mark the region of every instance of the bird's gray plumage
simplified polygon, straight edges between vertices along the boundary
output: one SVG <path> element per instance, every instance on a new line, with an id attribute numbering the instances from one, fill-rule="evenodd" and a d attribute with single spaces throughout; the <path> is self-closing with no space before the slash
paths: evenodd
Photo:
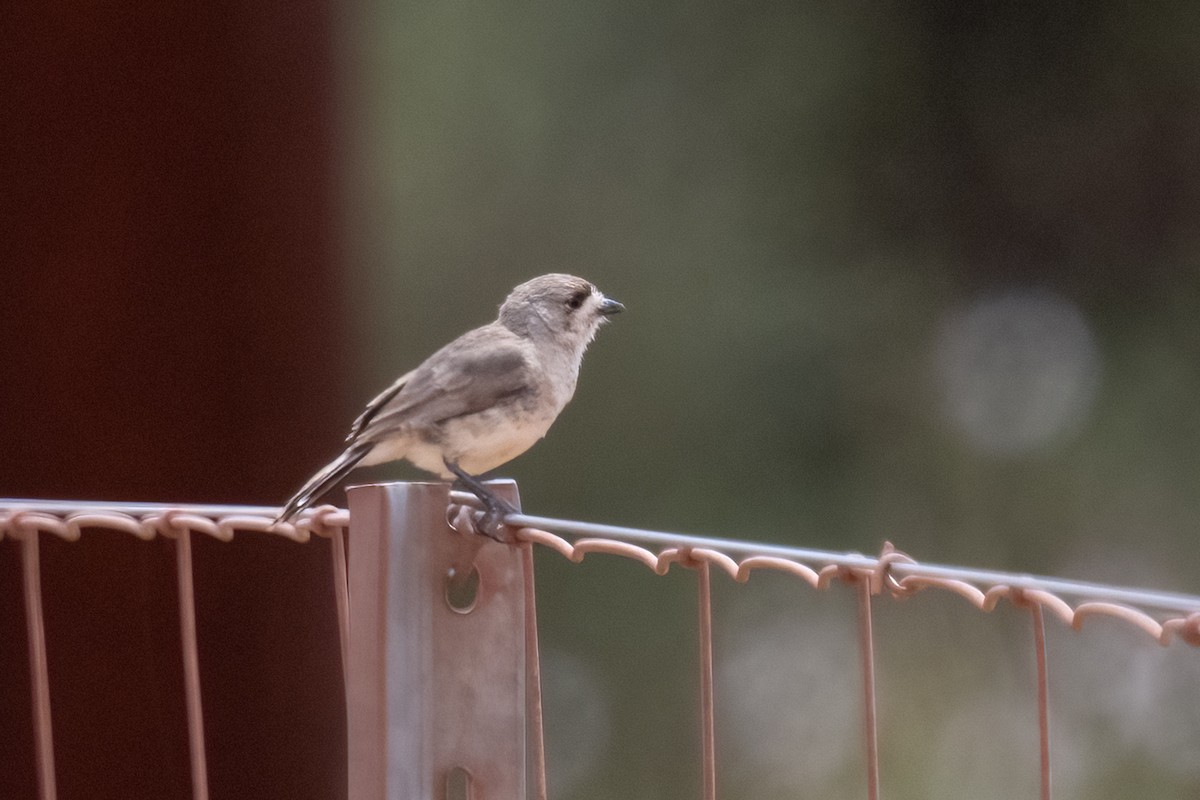
<path id="1" fill-rule="evenodd" d="M 568 275 L 550 273 L 517 286 L 501 306 L 497 320 L 460 336 L 374 398 L 351 427 L 344 452 L 310 479 L 283 509 L 280 519 L 285 521 L 318 499 L 356 466 L 405 459 L 422 469 L 445 478 L 453 477 L 455 467 L 473 476 L 488 471 L 519 455 L 540 439 L 573 395 L 584 351 L 605 319 L 624 307 L 607 298 L 586 280 Z"/>

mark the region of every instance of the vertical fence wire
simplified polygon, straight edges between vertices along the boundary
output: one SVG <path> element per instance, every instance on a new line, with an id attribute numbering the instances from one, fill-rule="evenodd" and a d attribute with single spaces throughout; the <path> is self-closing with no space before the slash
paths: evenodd
<path id="1" fill-rule="evenodd" d="M 524 577 L 524 599 L 526 667 L 527 717 L 530 726 L 529 737 L 532 749 L 532 764 L 535 800 L 547 800 L 547 788 L 539 644 L 538 640 L 533 547 L 531 542 L 521 543 Z"/>
<path id="2" fill-rule="evenodd" d="M 191 540 L 191 530 L 184 529 L 179 531 L 176 540 L 178 589 L 179 593 L 181 631 L 187 710 L 190 763 L 194 800 L 208 800 L 208 786 L 201 697 L 194 594 Z"/>
<path id="3" fill-rule="evenodd" d="M 871 598 L 871 585 L 868 577 L 859 575 L 855 582 L 859 591 L 859 602 L 858 607 L 863 700 L 865 749 L 867 772 L 867 795 L 869 800 L 879 800 L 879 775 L 873 640 Z"/>
<path id="4" fill-rule="evenodd" d="M 30 663 L 33 712 L 38 783 L 41 800 L 54 800 L 57 795 L 54 769 L 48 670 L 41 591 L 39 545 L 39 534 L 36 528 L 27 528 L 22 543 L 23 578 Z"/>
<path id="5" fill-rule="evenodd" d="M 716 800 L 715 747 L 715 722 L 713 682 L 711 592 L 710 567 L 708 560 L 701 560 L 696 569 L 698 581 L 699 633 L 700 689 L 701 695 L 703 793 L 704 800 Z"/>
<path id="6" fill-rule="evenodd" d="M 1037 672 L 1040 758 L 1041 800 L 1051 800 L 1051 772 L 1049 728 L 1048 668 L 1046 650 L 1044 617 L 1041 604 L 1031 603 L 1030 608 L 1034 634 Z"/>

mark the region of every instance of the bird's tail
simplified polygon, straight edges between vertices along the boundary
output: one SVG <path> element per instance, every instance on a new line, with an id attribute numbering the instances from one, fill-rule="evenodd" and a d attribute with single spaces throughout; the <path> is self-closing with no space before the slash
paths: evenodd
<path id="1" fill-rule="evenodd" d="M 310 478 L 298 492 L 286 503 L 275 522 L 287 521 L 319 499 L 356 466 L 372 448 L 372 444 L 360 444 L 348 448 L 340 455 Z"/>

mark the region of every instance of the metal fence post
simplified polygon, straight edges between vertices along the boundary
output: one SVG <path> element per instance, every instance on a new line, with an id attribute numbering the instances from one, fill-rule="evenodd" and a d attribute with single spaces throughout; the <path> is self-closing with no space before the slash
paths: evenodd
<path id="1" fill-rule="evenodd" d="M 520 549 L 454 532 L 447 524 L 448 485 L 432 483 L 395 483 L 353 487 L 349 491 L 350 658 L 347 684 L 350 800 L 444 800 L 452 774 L 463 800 L 524 800 L 526 759 L 523 564 Z M 472 556 L 478 579 L 473 603 L 453 607 L 447 593 L 451 568 L 470 568 Z M 516 505 L 516 485 L 511 481 L 494 481 L 489 485 Z"/>

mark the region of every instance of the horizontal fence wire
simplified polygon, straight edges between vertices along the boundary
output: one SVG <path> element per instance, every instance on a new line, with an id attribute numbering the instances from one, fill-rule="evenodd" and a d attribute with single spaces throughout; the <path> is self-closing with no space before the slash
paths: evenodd
<path id="1" fill-rule="evenodd" d="M 331 506 L 321 506 L 292 523 L 273 523 L 279 508 L 242 505 L 203 505 L 32 500 L 0 498 L 0 537 L 21 538 L 26 532 L 37 531 L 53 534 L 70 541 L 77 540 L 85 527 L 127 532 L 146 541 L 160 535 L 172 537 L 184 530 L 205 534 L 222 541 L 230 541 L 236 531 L 268 533 L 301 542 L 307 541 L 312 534 L 328 538 L 349 528 L 349 511 Z"/>
<path id="2" fill-rule="evenodd" d="M 703 559 L 725 571 L 734 581 L 745 582 L 754 570 L 774 570 L 796 575 L 817 589 L 827 589 L 834 580 L 866 578 L 873 594 L 887 593 L 901 598 L 926 589 L 941 589 L 962 596 L 980 610 L 991 612 L 1002 598 L 1023 607 L 1036 603 L 1055 614 L 1061 621 L 1078 630 L 1088 617 L 1107 616 L 1126 622 L 1166 645 L 1177 637 L 1193 646 L 1200 646 L 1200 596 L 1124 587 L 1027 574 L 920 563 L 886 543 L 879 556 L 798 548 L 722 538 L 712 538 L 518 514 L 512 514 L 504 521 L 516 529 L 516 539 L 540 544 L 577 563 L 589 553 L 619 555 L 642 563 L 657 574 L 665 574 L 672 564 Z M 453 492 L 451 515 L 457 527 L 467 524 L 478 503 L 471 495 Z M 1076 598 L 1075 607 L 1058 595 Z M 656 552 L 640 544 L 656 545 Z"/>
<path id="3" fill-rule="evenodd" d="M 672 563 L 703 558 L 741 583 L 755 570 L 775 570 L 801 577 L 813 588 L 822 589 L 852 574 L 869 578 L 872 593 L 902 597 L 927 589 L 939 589 L 959 595 L 980 610 L 991 612 L 1003 598 L 1020 606 L 1036 603 L 1076 630 L 1090 617 L 1104 616 L 1121 620 L 1166 645 L 1176 638 L 1200 647 L 1200 596 L 1025 574 L 919 562 L 886 544 L 879 556 L 801 548 L 726 538 L 714 538 L 513 513 L 504 522 L 516 529 L 516 539 L 544 546 L 577 563 L 589 553 L 616 555 L 641 562 L 657 574 L 665 574 Z M 324 505 L 303 514 L 293 522 L 275 523 L 276 507 L 228 505 L 189 505 L 0 499 L 0 536 L 21 537 L 26 531 L 39 530 L 73 541 L 87 527 L 121 530 L 144 539 L 189 530 L 229 541 L 236 532 L 260 532 L 305 542 L 312 535 L 334 537 L 349 527 L 349 511 Z M 467 525 L 479 502 L 471 495 L 453 491 L 448 516 L 457 526 Z"/>

